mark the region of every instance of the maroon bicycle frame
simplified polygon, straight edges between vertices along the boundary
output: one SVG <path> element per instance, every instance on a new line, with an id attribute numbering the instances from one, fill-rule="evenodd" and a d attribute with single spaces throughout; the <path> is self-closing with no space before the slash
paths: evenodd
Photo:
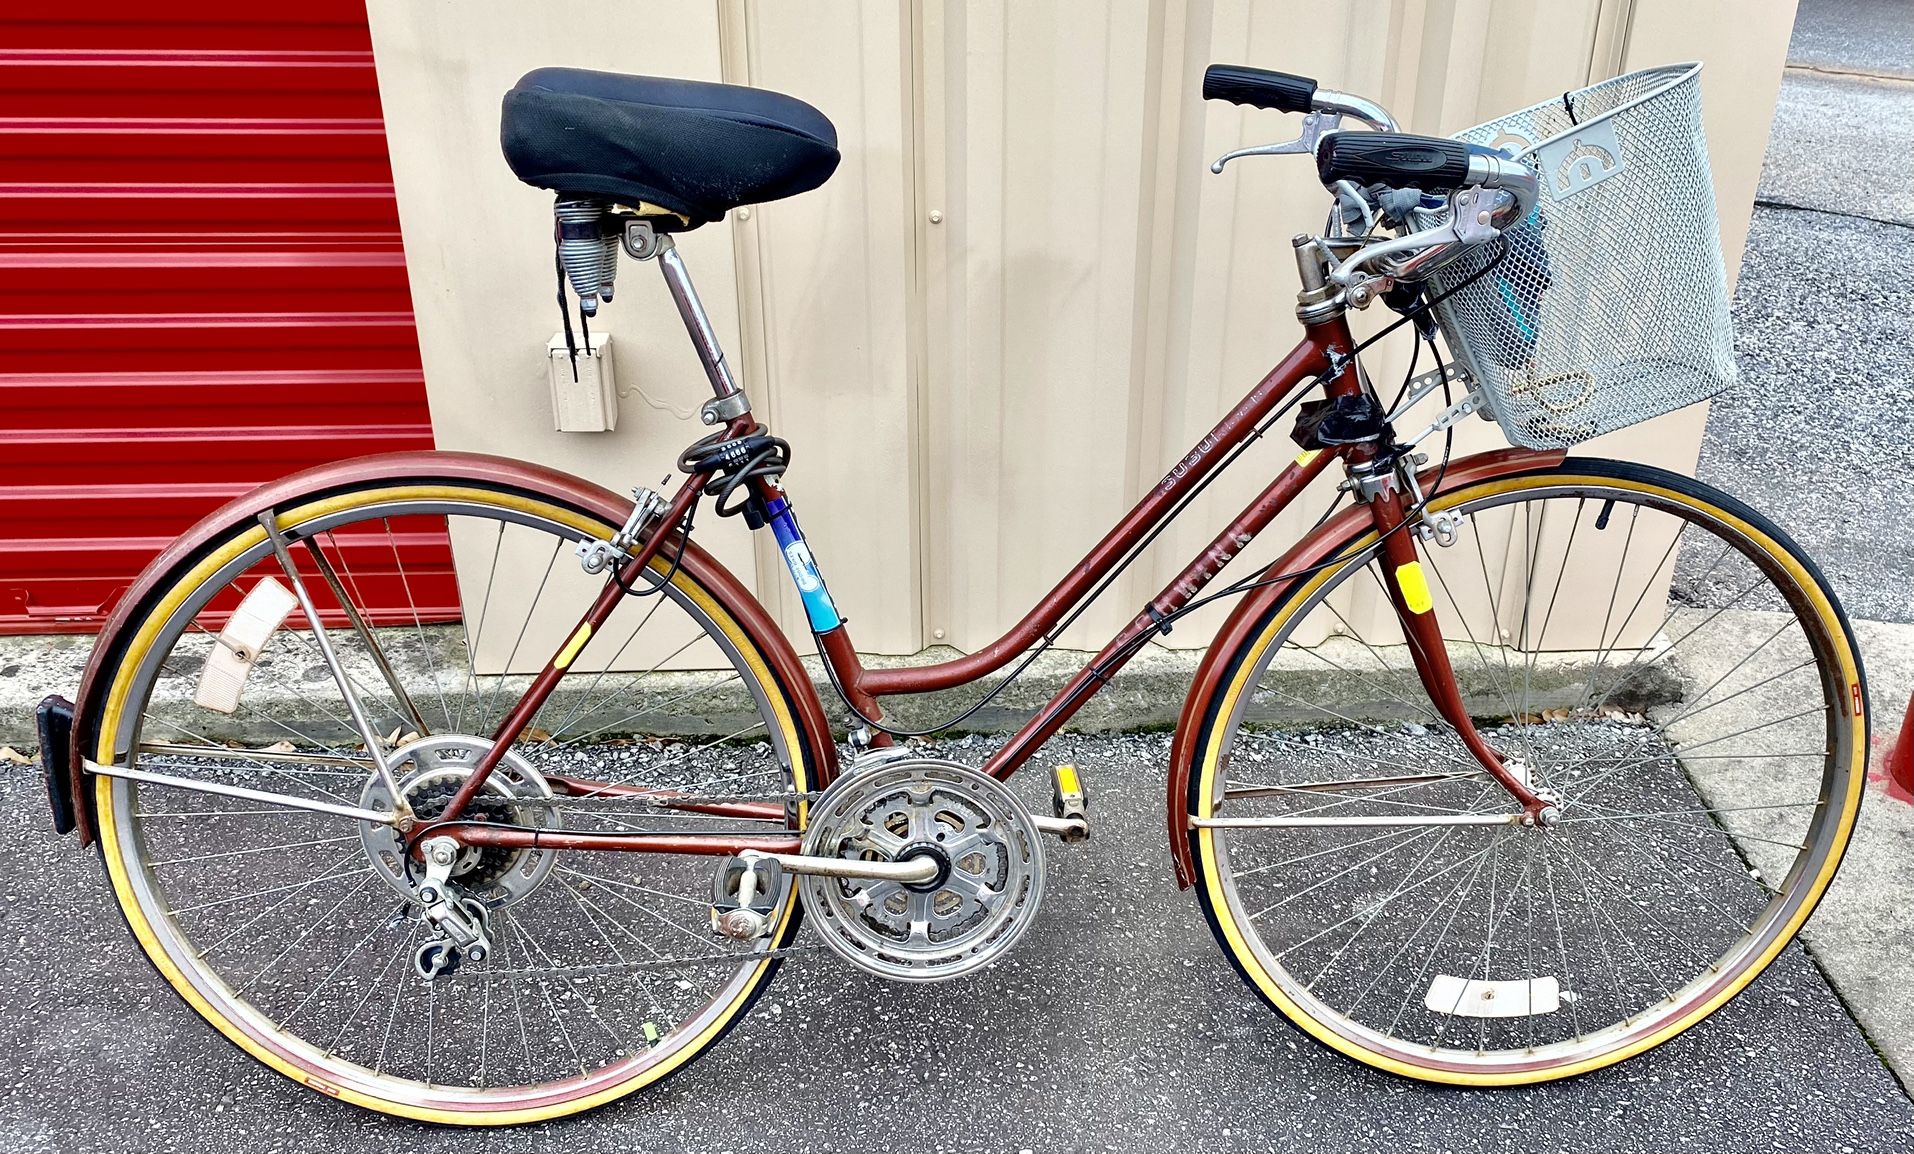
<path id="1" fill-rule="evenodd" d="M 928 666 L 868 669 L 861 662 L 844 625 L 818 635 L 820 655 L 859 714 L 879 719 L 882 696 L 935 691 L 972 683 L 998 670 L 1049 634 L 1151 531 L 1174 515 L 1184 492 L 1203 481 L 1278 408 L 1320 380 L 1328 398 L 1360 395 L 1363 389 L 1347 319 L 1339 312 L 1307 325 L 1302 339 L 1018 624 L 980 652 Z M 985 771 L 1000 779 L 1009 777 L 1181 609 L 1303 492 L 1335 460 L 1361 465 L 1376 458 L 1375 442 L 1305 452 L 1280 472 L 1156 597 L 987 761 Z M 413 833 L 415 845 L 429 832 L 443 832 L 472 845 L 727 855 L 750 849 L 788 853 L 798 844 L 791 833 L 712 835 L 544 832 L 490 827 L 459 821 L 462 811 L 565 674 L 578 649 L 611 615 L 627 592 L 614 573 L 575 629 L 498 728 L 493 745 L 439 819 Z M 1386 583 L 1420 677 L 1438 711 L 1490 774 L 1532 815 L 1543 804 L 1478 735 L 1464 705 L 1431 607 L 1413 604 L 1399 581 Z M 1390 572 L 1417 561 L 1413 533 L 1402 531 L 1407 513 L 1398 494 L 1386 487 L 1366 502 Z M 715 802 L 705 799 L 684 806 L 746 819 L 786 822 L 785 806 L 770 802 Z M 642 795 L 671 806 L 670 792 L 567 778 L 554 784 L 570 793 Z M 676 525 L 701 494 L 702 476 L 684 480 L 659 524 Z M 675 534 L 659 531 L 646 541 L 623 572 L 640 572 Z M 730 436 L 742 436 L 754 427 L 748 410 L 728 425 Z M 758 480 L 760 498 L 782 494 L 771 480 Z M 889 744 L 890 736 L 879 731 L 872 744 Z"/>

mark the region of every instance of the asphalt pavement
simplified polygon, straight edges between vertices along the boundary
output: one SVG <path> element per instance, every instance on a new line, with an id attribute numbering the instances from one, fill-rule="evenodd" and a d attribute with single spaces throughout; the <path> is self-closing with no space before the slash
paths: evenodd
<path id="1" fill-rule="evenodd" d="M 1790 65 L 1831 71 L 1898 75 L 1914 78 L 1914 4 L 1907 0 L 1800 0 L 1789 56 Z"/>
<path id="2" fill-rule="evenodd" d="M 1309 1041 L 1257 1000 L 1217 949 L 1194 898 L 1175 890 L 1163 844 L 1163 735 L 1060 738 L 1054 753 L 1082 765 L 1094 794 L 1095 836 L 1086 845 L 1054 847 L 1042 918 L 1005 961 L 978 975 L 929 988 L 886 984 L 819 953 L 794 956 L 743 1024 L 702 1059 L 660 1087 L 581 1118 L 512 1132 L 451 1131 L 373 1117 L 296 1086 L 244 1057 L 187 1009 L 148 967 L 119 918 L 93 856 L 31 824 L 0 849 L 0 932 L 9 942 L 0 977 L 10 995 L 0 1017 L 0 1148 L 9 1151 L 567 1151 L 1126 1151 L 1588 1151 L 1914 1151 L 1914 1110 L 1805 953 L 1793 946 L 1740 999 L 1660 1050 L 1588 1077 L 1526 1090 L 1481 1092 L 1424 1087 L 1358 1066 Z M 38 784 L 20 773 L 0 789 L 13 811 L 39 815 Z M 1036 773 L 1019 783 L 1032 803 L 1045 784 Z"/>
<path id="3" fill-rule="evenodd" d="M 1914 71 L 1914 0 L 1803 0 L 1733 305 L 1742 385 L 1712 402 L 1698 474 L 1768 513 L 1818 560 L 1853 618 L 1889 622 L 1914 622 L 1914 549 L 1907 546 L 1907 528 L 1914 518 L 1914 290 L 1905 270 L 1914 239 L 1914 90 Z M 1840 62 L 1845 74 L 1821 71 Z"/>

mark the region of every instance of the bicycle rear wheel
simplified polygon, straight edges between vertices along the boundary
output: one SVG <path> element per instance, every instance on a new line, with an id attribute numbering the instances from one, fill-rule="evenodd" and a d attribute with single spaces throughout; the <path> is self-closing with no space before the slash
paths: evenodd
<path id="1" fill-rule="evenodd" d="M 493 949 L 435 977 L 415 959 L 432 938 L 390 827 L 267 802 L 100 775 L 94 787 L 105 866 L 128 922 L 152 962 L 192 1006 L 245 1052 L 300 1083 L 373 1110 L 437 1122 L 508 1125 L 551 1119 L 614 1100 L 678 1069 L 717 1041 L 764 987 L 798 925 L 796 891 L 787 883 L 771 904 L 768 935 L 748 943 L 715 937 L 708 922 L 718 858 L 538 850 L 466 851 L 453 869 L 452 890 L 486 908 Z M 580 540 L 610 537 L 616 527 L 549 495 L 412 477 L 286 503 L 275 519 L 331 644 L 411 806 L 426 819 L 444 807 L 522 689 L 570 630 L 605 578 L 585 576 L 572 554 Z M 658 591 L 625 599 L 506 757 L 468 815 L 486 821 L 596 834 L 636 828 L 683 833 L 792 831 L 817 768 L 793 695 L 724 600 L 668 550 L 644 579 Z M 339 686 L 261 526 L 244 522 L 182 564 L 154 590 L 111 665 L 91 750 L 97 763 L 342 806 L 389 807 Z M 642 798 L 553 788 L 563 777 L 715 797 L 793 799 L 770 820 L 661 808 Z"/>
<path id="2" fill-rule="evenodd" d="M 1548 471 L 1481 482 L 1435 497 L 1431 506 L 1460 517 L 1454 545 L 1420 544 L 1421 561 L 1464 696 L 1483 736 L 1560 811 L 1551 825 L 1510 824 L 1519 809 L 1474 761 L 1424 693 L 1382 585 L 1387 580 L 1372 532 L 1343 543 L 1346 559 L 1295 587 L 1229 658 L 1198 737 L 1189 804 L 1199 892 L 1219 942 L 1264 998 L 1319 1041 L 1371 1065 L 1420 1079 L 1474 1085 L 1532 1083 L 1600 1068 L 1666 1041 L 1724 1004 L 1771 962 L 1811 912 L 1838 867 L 1862 796 L 1866 750 L 1865 694 L 1855 642 L 1827 585 L 1787 536 L 1743 504 L 1683 476 L 1614 461 L 1573 460 Z"/>

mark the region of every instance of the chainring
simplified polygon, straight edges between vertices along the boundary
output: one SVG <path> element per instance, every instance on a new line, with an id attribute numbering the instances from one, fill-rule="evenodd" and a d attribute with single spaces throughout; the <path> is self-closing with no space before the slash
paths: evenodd
<path id="1" fill-rule="evenodd" d="M 839 778 L 810 809 L 804 852 L 848 859 L 896 861 L 927 854 L 941 864 L 937 876 L 923 884 L 803 875 L 798 882 L 805 911 L 830 949 L 862 969 L 889 979 L 917 982 L 945 980 L 980 969 L 1001 958 L 1034 919 L 1045 887 L 1042 838 L 1026 808 L 1000 781 L 967 766 L 933 759 L 902 759 Z"/>

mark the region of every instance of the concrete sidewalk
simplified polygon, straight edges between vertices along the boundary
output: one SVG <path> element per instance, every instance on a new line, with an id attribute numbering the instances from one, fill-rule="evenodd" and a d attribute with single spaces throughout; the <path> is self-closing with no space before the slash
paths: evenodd
<path id="1" fill-rule="evenodd" d="M 1880 782 L 1871 780 L 1857 826 L 1839 874 L 1800 936 L 1872 1044 L 1910 1092 L 1914 1092 L 1914 950 L 1914 806 L 1888 797 Z M 1914 625 L 1862 622 L 1855 624 L 1874 710 L 1876 761 L 1892 739 L 1914 683 Z M 1743 664 L 1773 631 L 1773 613 L 1740 612 L 1722 615 L 1712 628 L 1720 632 L 1707 647 L 1691 650 L 1682 662 L 1684 676 L 1706 685 Z M 1710 709 L 1711 721 L 1721 732 L 1757 727 L 1765 720 L 1762 706 L 1743 700 L 1725 702 Z M 1759 864 L 1775 859 L 1772 844 L 1740 843 L 1744 857 Z M 1738 783 L 1741 798 L 1760 793 L 1759 781 Z M 1695 762 L 1688 771 L 1703 778 L 1714 770 Z M 1740 832 L 1732 819 L 1727 821 L 1731 838 Z"/>

